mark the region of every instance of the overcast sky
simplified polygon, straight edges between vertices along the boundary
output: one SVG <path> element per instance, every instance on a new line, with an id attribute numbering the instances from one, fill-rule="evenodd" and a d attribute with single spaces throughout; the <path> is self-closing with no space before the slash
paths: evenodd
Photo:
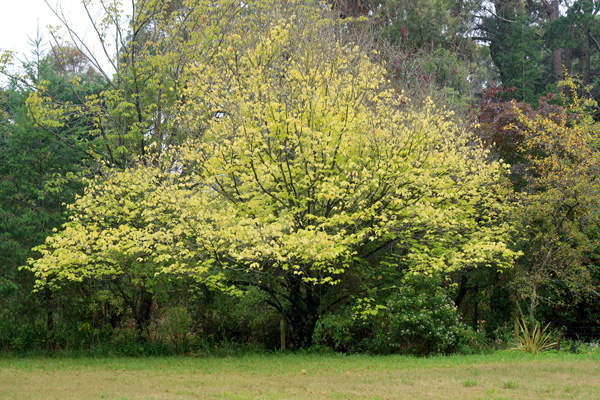
<path id="1" fill-rule="evenodd" d="M 21 58 L 30 54 L 32 48 L 29 44 L 28 36 L 35 39 L 38 25 L 40 33 L 48 44 L 51 38 L 47 33 L 47 25 L 59 25 L 59 21 L 48 6 L 43 0 L 0 0 L 2 4 L 0 15 L 0 49 L 16 51 Z M 68 20 L 73 22 L 77 31 L 91 42 L 96 41 L 93 33 L 90 29 L 89 20 L 84 8 L 81 4 L 81 0 L 47 0 L 54 7 L 60 3 Z"/>

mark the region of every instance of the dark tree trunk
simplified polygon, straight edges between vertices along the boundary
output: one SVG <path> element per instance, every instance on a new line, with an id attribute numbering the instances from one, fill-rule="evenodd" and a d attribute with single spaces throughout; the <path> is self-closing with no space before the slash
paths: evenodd
<path id="1" fill-rule="evenodd" d="M 560 49 L 556 49 L 558 50 L 553 50 L 552 54 L 553 74 L 556 83 L 557 83 L 563 80 L 563 73 L 562 68 L 563 70 L 562 57 L 562 50 Z"/>
<path id="2" fill-rule="evenodd" d="M 48 337 L 46 345 L 49 350 L 55 350 L 56 348 L 55 334 L 54 323 L 54 313 L 52 301 L 53 299 L 52 292 L 50 288 L 46 287 L 44 293 L 44 299 L 46 310 L 46 315 L 47 319 L 46 324 L 46 328 L 48 333 Z"/>
<path id="3" fill-rule="evenodd" d="M 554 79 L 556 83 L 560 82 L 563 78 L 563 68 L 562 57 L 563 49 L 554 49 L 552 52 L 552 70 Z M 550 23 L 551 23 L 559 19 L 560 15 L 559 10 L 559 0 L 552 0 L 552 2 L 544 1 L 544 6 Z"/>
<path id="4" fill-rule="evenodd" d="M 136 329 L 139 341 L 144 341 L 148 339 L 149 327 L 151 321 L 153 301 L 153 296 L 143 284 L 138 285 L 130 292 L 124 289 L 121 283 L 117 278 L 112 283 L 114 288 L 113 292 L 115 295 L 119 295 L 131 310 L 133 318 L 136 322 Z M 131 283 L 129 282 L 124 285 L 131 285 Z"/>
<path id="5" fill-rule="evenodd" d="M 590 57 L 591 59 L 590 52 L 591 51 L 590 44 L 590 33 L 588 29 L 584 35 L 583 34 L 582 41 L 581 51 L 582 75 L 583 85 L 585 86 L 590 84 L 591 80 L 591 72 Z"/>
<path id="6" fill-rule="evenodd" d="M 312 287 L 303 282 L 299 277 L 294 276 L 287 278 L 288 285 L 290 290 L 290 311 L 285 313 L 290 327 L 292 340 L 295 348 L 309 348 L 312 344 L 312 339 L 318 318 L 319 304 L 319 299 L 315 294 Z"/>
<path id="7" fill-rule="evenodd" d="M 473 320 L 473 328 L 476 332 L 478 328 L 479 318 L 479 287 L 477 284 L 474 288 L 475 290 L 475 294 L 473 302 L 474 303 Z"/>
<path id="8" fill-rule="evenodd" d="M 146 288 L 142 286 L 140 290 L 139 296 L 139 300 L 137 306 L 137 310 L 134 311 L 134 315 L 136 322 L 136 327 L 138 334 L 138 338 L 140 341 L 144 341 L 148 340 L 149 334 L 149 327 L 151 320 L 151 314 L 153 302 L 153 298 L 152 294 Z"/>
<path id="9" fill-rule="evenodd" d="M 460 0 L 456 2 L 454 10 L 453 10 L 452 14 L 454 18 L 458 18 L 460 15 L 462 11 L 463 5 L 463 0 Z M 457 33 L 456 28 L 453 32 L 452 37 L 452 46 L 451 51 L 453 55 L 456 52 L 457 48 L 457 37 L 458 31 Z"/>
<path id="10" fill-rule="evenodd" d="M 466 273 L 462 275 L 459 285 L 458 291 L 454 300 L 454 302 L 457 308 L 461 305 L 465 297 L 467 292 L 467 288 L 468 278 Z"/>
<path id="11" fill-rule="evenodd" d="M 566 70 L 571 76 L 572 72 L 572 50 L 571 48 L 567 48 L 565 49 L 564 50 L 564 58 L 563 63 Z"/>

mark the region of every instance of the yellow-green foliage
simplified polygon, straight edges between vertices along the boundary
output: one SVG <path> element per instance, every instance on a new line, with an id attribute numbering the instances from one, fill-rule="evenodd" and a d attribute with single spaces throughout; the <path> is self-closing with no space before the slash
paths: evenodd
<path id="1" fill-rule="evenodd" d="M 181 197 L 189 195 L 184 185 L 178 184 L 176 176 L 162 172 L 154 167 L 109 172 L 108 178 L 89 181 L 84 194 L 68 207 L 72 215 L 61 231 L 47 238 L 46 243 L 36 248 L 43 257 L 29 260 L 30 267 L 36 274 L 38 287 L 46 285 L 58 288 L 63 280 L 80 281 L 91 279 L 109 280 L 125 277 L 130 283 L 150 287 L 161 272 L 177 267 L 179 275 L 184 274 L 190 263 L 197 259 L 197 253 L 190 244 L 189 231 L 182 230 L 180 219 L 183 215 L 180 205 Z M 219 273 L 212 273 L 206 277 L 207 267 L 205 262 L 204 267 L 194 264 L 194 277 L 204 277 L 204 282 L 217 284 Z"/>
<path id="2" fill-rule="evenodd" d="M 195 169 L 214 208 L 227 213 L 226 223 L 209 232 L 226 240 L 225 250 L 232 264 L 241 263 L 255 269 L 268 265 L 291 271 L 314 283 L 335 282 L 357 254 L 371 242 L 394 241 L 407 252 L 401 260 L 419 272 L 447 271 L 475 265 L 510 266 L 515 254 L 507 248 L 508 226 L 502 221 L 508 206 L 501 201 L 507 189 L 501 183 L 506 168 L 497 162 L 489 162 L 485 151 L 443 112 L 430 103 L 415 111 L 403 106 L 408 100 L 388 87 L 383 68 L 375 63 L 358 46 L 337 41 L 335 23 L 320 15 L 320 10 L 299 7 L 292 16 L 274 12 L 260 21 L 261 33 L 251 37 L 242 33 L 249 28 L 243 24 L 223 41 L 218 58 L 192 66 L 197 75 L 185 95 L 189 100 L 182 110 L 182 118 L 191 130 L 205 130 L 203 140 L 190 142 L 182 148 L 185 168 Z M 211 229 L 204 221 L 197 221 L 198 229 Z M 201 125 L 208 116 L 214 116 L 208 126 Z"/>
<path id="3" fill-rule="evenodd" d="M 394 244 L 398 262 L 420 272 L 431 273 L 452 271 L 470 266 L 510 267 L 516 254 L 508 248 L 509 227 L 504 221 L 508 208 L 504 178 L 507 166 L 491 161 L 478 143 L 431 102 L 420 107 L 407 108 L 408 99 L 389 88 L 383 67 L 374 63 L 358 46 L 340 41 L 337 32 L 344 27 L 328 18 L 325 10 L 290 0 L 279 7 L 276 2 L 263 12 L 252 12 L 253 2 L 241 14 L 235 30 L 223 38 L 215 58 L 194 60 L 187 67 L 192 75 L 178 113 L 181 127 L 202 137 L 171 149 L 172 168 L 165 173 L 145 167 L 112 174 L 108 181 L 92 183 L 84 196 L 72 206 L 73 220 L 39 249 L 44 256 L 30 265 L 40 280 L 54 275 L 69 279 L 124 273 L 134 266 L 151 266 L 152 273 L 193 274 L 199 278 L 218 277 L 225 270 L 247 274 L 260 286 L 262 273 L 299 278 L 306 284 L 336 284 L 375 248 Z"/>

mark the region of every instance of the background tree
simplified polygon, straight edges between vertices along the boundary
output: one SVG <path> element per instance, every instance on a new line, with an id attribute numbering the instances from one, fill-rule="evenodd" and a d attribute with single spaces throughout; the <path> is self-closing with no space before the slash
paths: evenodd
<path id="1" fill-rule="evenodd" d="M 101 43 L 102 56 L 92 53 L 88 45 L 67 20 L 61 8 L 53 9 L 67 31 L 65 39 L 53 31 L 53 53 L 58 67 L 65 68 L 83 55 L 92 68 L 105 78 L 108 88 L 99 94 L 90 96 L 79 96 L 76 101 L 65 104 L 56 104 L 51 97 L 46 95 L 42 87 L 30 98 L 30 107 L 39 124 L 49 129 L 62 126 L 74 115 L 87 120 L 94 128 L 90 133 L 97 137 L 99 145 L 96 150 L 99 157 L 116 166 L 123 168 L 136 161 L 138 156 L 160 153 L 167 146 L 181 142 L 185 135 L 178 128 L 171 106 L 186 99 L 180 97 L 188 79 L 187 65 L 194 60 L 213 57 L 224 34 L 230 17 L 239 8 L 232 2 L 216 5 L 211 2 L 155 0 L 136 1 L 132 3 L 132 16 L 128 19 L 116 3 L 106 0 L 95 2 L 83 2 L 93 27 Z M 96 3 L 102 12 L 98 20 L 93 17 Z M 73 85 L 80 84 L 74 80 Z"/>
<path id="2" fill-rule="evenodd" d="M 568 315 L 577 308 L 576 304 L 585 298 L 592 311 L 597 300 L 592 300 L 596 295 L 596 240 L 595 227 L 597 223 L 595 216 L 597 190 L 595 180 L 597 165 L 596 147 L 598 128 L 591 115 L 596 103 L 579 96 L 580 87 L 570 78 L 562 83 L 564 93 L 558 98 L 551 95 L 540 98 L 536 109 L 527 103 L 486 101 L 482 103 L 481 122 L 481 133 L 484 140 L 501 157 L 513 164 L 511 178 L 517 195 L 521 197 L 521 207 L 514 215 L 515 224 L 522 237 L 521 248 L 523 255 L 517 263 L 517 268 L 505 277 L 504 286 L 512 291 L 513 301 L 520 299 L 522 305 L 521 314 L 531 318 L 554 319 L 558 324 L 571 325 Z"/>
<path id="3" fill-rule="evenodd" d="M 29 77 L 27 81 L 13 80 L 3 92 L 0 152 L 0 261 L 1 289 L 3 293 L 2 342 L 16 340 L 22 330 L 32 329 L 42 318 L 49 334 L 53 332 L 56 305 L 49 291 L 43 291 L 41 296 L 31 296 L 31 276 L 18 270 L 32 254 L 32 247 L 41 244 L 47 236 L 65 220 L 65 203 L 72 202 L 83 186 L 78 176 L 93 166 L 94 161 L 90 158 L 87 127 L 82 120 L 74 120 L 68 125 L 50 132 L 37 126 L 27 107 L 27 98 L 33 93 L 28 81 L 42 87 L 58 102 L 70 102 L 77 96 L 98 93 L 103 88 L 99 78 L 79 70 L 67 75 L 53 69 L 52 58 L 43 54 L 39 38 L 35 42 L 34 61 L 25 63 L 23 67 Z M 74 93 L 68 82 L 74 78 L 80 79 L 81 84 Z M 46 338 L 44 334 L 30 340 L 38 344 Z M 45 311 L 45 315 L 39 315 L 40 308 Z"/>
<path id="4" fill-rule="evenodd" d="M 555 74 L 559 81 L 563 79 L 562 72 L 562 67 L 566 68 L 568 73 L 573 76 L 580 76 L 584 86 L 591 85 L 595 88 L 597 82 L 594 78 L 597 74 L 595 68 L 600 50 L 600 20 L 598 16 L 599 6 L 597 2 L 582 0 L 567 4 L 566 13 L 560 14 L 552 20 L 545 34 L 546 40 L 552 48 L 556 49 L 553 53 L 554 64 L 558 65 L 559 57 L 554 54 L 560 51 L 562 56 L 561 71 Z M 598 88 L 592 90 L 591 95 L 597 98 Z"/>
<path id="5" fill-rule="evenodd" d="M 498 71 L 502 87 L 514 87 L 514 91 L 506 94 L 520 101 L 535 102 L 544 89 L 547 83 L 544 79 L 543 40 L 540 34 L 540 28 L 537 22 L 538 13 L 520 1 L 497 1 L 490 16 L 484 17 L 481 22 L 483 37 L 489 42 L 490 54 Z"/>
<path id="6" fill-rule="evenodd" d="M 480 24 L 482 38 L 488 41 L 491 55 L 504 87 L 515 87 L 515 92 L 509 94 L 518 100 L 534 103 L 540 95 L 559 90 L 558 83 L 563 80 L 563 66 L 570 74 L 582 76 L 584 86 L 593 83 L 593 59 L 597 58 L 600 47 L 598 40 L 598 6 L 595 2 L 588 0 L 569 2 L 557 0 L 525 1 L 496 1 L 483 14 Z"/>
<path id="7" fill-rule="evenodd" d="M 594 262 L 597 249 L 595 232 L 598 191 L 596 180 L 598 169 L 598 155 L 596 149 L 599 130 L 586 108 L 596 105 L 577 96 L 577 87 L 571 79 L 565 82 L 565 88 L 571 97 L 565 104 L 565 111 L 561 114 L 552 114 L 553 118 L 532 118 L 519 112 L 519 120 L 524 126 L 524 137 L 523 148 L 529 163 L 528 187 L 524 210 L 519 214 L 521 230 L 528 239 L 528 250 L 520 263 L 526 272 L 514 283 L 523 289 L 523 294 L 529 301 L 529 313 L 533 317 L 539 300 L 543 300 L 542 289 L 567 291 L 574 295 L 585 293 L 597 293 L 591 268 Z"/>

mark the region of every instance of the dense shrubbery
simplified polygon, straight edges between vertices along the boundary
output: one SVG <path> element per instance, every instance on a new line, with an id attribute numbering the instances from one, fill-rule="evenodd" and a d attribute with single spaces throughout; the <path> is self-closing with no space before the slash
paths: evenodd
<path id="1" fill-rule="evenodd" d="M 341 312 L 329 314 L 319 319 L 315 333 L 315 342 L 337 351 L 352 352 L 368 352 L 382 354 L 389 354 L 393 353 L 422 355 L 452 352 L 463 349 L 467 346 L 472 335 L 469 330 L 462 322 L 458 311 L 447 290 L 441 286 L 439 280 L 424 276 L 414 275 L 406 278 L 401 286 L 390 291 L 386 297 L 386 305 L 371 313 L 361 313 L 358 307 L 344 307 Z"/>
<path id="2" fill-rule="evenodd" d="M 459 349 L 467 344 L 468 336 L 468 329 L 462 322 L 454 302 L 450 299 L 446 290 L 442 288 L 438 280 L 421 277 L 410 277 L 387 302 L 389 321 L 386 344 L 392 352 L 410 353 L 415 354 L 449 353 Z"/>

